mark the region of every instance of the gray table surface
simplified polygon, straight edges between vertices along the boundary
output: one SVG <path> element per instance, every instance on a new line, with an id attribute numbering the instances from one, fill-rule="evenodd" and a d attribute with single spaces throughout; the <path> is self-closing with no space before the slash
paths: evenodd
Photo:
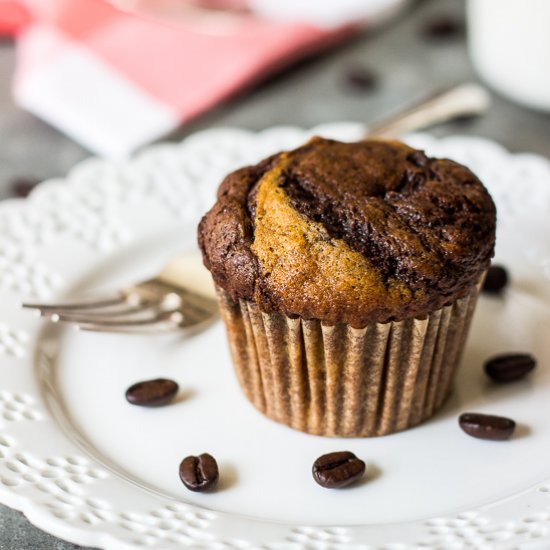
<path id="1" fill-rule="evenodd" d="M 220 125 L 258 129 L 279 124 L 298 124 L 306 127 L 337 120 L 370 121 L 435 88 L 477 79 L 468 59 L 464 38 L 458 37 L 438 42 L 425 41 L 421 32 L 428 22 L 441 15 L 463 18 L 464 4 L 462 0 L 424 0 L 414 2 L 408 11 L 383 28 L 369 32 L 331 52 L 305 62 L 215 109 L 171 136 L 170 140 L 177 140 L 197 130 Z M 15 60 L 14 47 L 8 43 L 0 43 L 0 199 L 11 196 L 10 183 L 14 177 L 28 176 L 46 178 L 64 175 L 74 164 L 89 156 L 89 152 L 48 125 L 15 106 L 10 93 L 10 83 Z M 449 123 L 433 130 L 436 135 L 464 134 L 482 136 L 497 140 L 512 151 L 528 151 L 550 156 L 550 115 L 524 109 L 495 95 L 493 107 L 484 117 L 472 121 Z M 32 526 L 20 513 L 0 505 L 0 550 L 28 549 L 53 549 L 64 550 L 82 548 L 53 537 Z M 346 75 L 350 67 L 368 67 L 380 77 L 378 87 L 371 91 L 353 91 L 346 84 Z"/>

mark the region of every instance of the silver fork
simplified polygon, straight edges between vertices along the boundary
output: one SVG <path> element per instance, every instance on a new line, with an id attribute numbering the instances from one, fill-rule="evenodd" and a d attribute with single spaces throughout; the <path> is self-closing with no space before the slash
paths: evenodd
<path id="1" fill-rule="evenodd" d="M 218 310 L 210 275 L 202 265 L 199 254 L 181 256 L 170 262 L 153 278 L 133 285 L 118 292 L 115 296 L 88 301 L 52 304 L 24 303 L 23 307 L 37 310 L 52 321 L 74 323 L 81 329 L 108 332 L 159 332 L 202 327 L 217 316 Z M 370 127 L 366 137 L 391 137 L 455 118 L 480 114 L 488 108 L 491 99 L 485 89 L 475 84 L 464 84 L 433 95 Z"/>
<path id="2" fill-rule="evenodd" d="M 72 323 L 82 330 L 109 332 L 163 332 L 204 326 L 216 317 L 218 310 L 215 298 L 215 292 L 210 275 L 203 266 L 198 253 L 180 256 L 171 261 L 154 277 L 126 287 L 112 296 L 85 301 L 52 304 L 24 303 L 23 307 L 37 310 L 40 314 L 54 322 L 63 322 Z"/>

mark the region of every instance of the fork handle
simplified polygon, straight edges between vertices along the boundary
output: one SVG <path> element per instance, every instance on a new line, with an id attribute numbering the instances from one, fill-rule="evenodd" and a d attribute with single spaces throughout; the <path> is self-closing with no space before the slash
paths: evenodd
<path id="1" fill-rule="evenodd" d="M 366 137 L 392 138 L 408 132 L 414 131 L 456 118 L 477 115 L 486 111 L 490 105 L 491 97 L 486 89 L 476 83 L 467 83 L 434 94 L 406 108 L 383 120 L 368 127 Z"/>

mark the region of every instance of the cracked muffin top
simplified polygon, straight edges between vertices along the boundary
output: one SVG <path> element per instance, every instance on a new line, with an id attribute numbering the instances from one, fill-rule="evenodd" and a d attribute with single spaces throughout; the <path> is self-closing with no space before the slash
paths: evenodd
<path id="1" fill-rule="evenodd" d="M 327 324 L 346 323 L 360 329 L 370 322 L 385 322 L 423 316 L 467 294 L 488 267 L 494 250 L 496 213 L 492 199 L 478 178 L 466 167 L 447 159 L 434 159 L 397 141 L 366 140 L 354 143 L 345 143 L 316 137 L 298 149 L 273 155 L 256 165 L 238 170 L 228 175 L 221 184 L 215 204 L 199 224 L 199 242 L 205 265 L 211 272 L 215 282 L 235 300 L 241 299 L 256 302 L 263 311 L 320 320 Z"/>

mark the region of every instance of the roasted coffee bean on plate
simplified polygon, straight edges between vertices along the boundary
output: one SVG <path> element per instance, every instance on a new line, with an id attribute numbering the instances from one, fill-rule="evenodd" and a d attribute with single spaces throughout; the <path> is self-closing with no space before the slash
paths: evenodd
<path id="1" fill-rule="evenodd" d="M 363 66 L 354 66 L 348 68 L 345 74 L 345 81 L 348 88 L 358 92 L 369 92 L 375 90 L 378 86 L 379 80 L 377 74 L 372 70 Z"/>
<path id="2" fill-rule="evenodd" d="M 536 365 L 536 360 L 532 355 L 525 353 L 509 353 L 495 356 L 486 361 L 484 365 L 484 369 L 488 377 L 494 381 L 500 383 L 506 383 L 515 381 L 524 377 L 534 369 Z"/>
<path id="3" fill-rule="evenodd" d="M 174 397 L 177 393 L 179 388 L 177 383 L 171 379 L 158 378 L 139 382 L 132 385 L 126 392 L 126 399 L 130 404 L 149 407 L 155 407 L 168 404 Z"/>
<path id="4" fill-rule="evenodd" d="M 209 453 L 204 453 L 198 456 L 187 456 L 181 463 L 179 469 L 180 478 L 184 485 L 190 490 L 196 492 L 206 491 L 214 488 L 219 478 L 219 472 L 216 460 Z"/>
<path id="5" fill-rule="evenodd" d="M 38 184 L 40 184 L 42 180 L 32 177 L 25 177 L 21 176 L 13 179 L 9 182 L 9 188 L 12 195 L 16 197 L 22 198 L 26 198 Z"/>
<path id="6" fill-rule="evenodd" d="M 507 269 L 500 265 L 492 265 L 488 270 L 483 284 L 482 291 L 486 293 L 495 294 L 501 293 L 506 287 L 509 281 Z"/>
<path id="7" fill-rule="evenodd" d="M 366 466 L 364 462 L 358 458 L 352 452 L 346 451 L 334 452 L 323 455 L 314 462 L 312 470 L 313 477 L 318 484 L 326 488 L 340 488 L 348 485 L 354 482 L 363 476 Z"/>
<path id="8" fill-rule="evenodd" d="M 441 15 L 435 17 L 430 20 L 422 27 L 421 32 L 423 38 L 429 41 L 437 42 L 441 42 L 463 37 L 465 33 L 465 26 L 463 20 L 449 15 Z"/>
<path id="9" fill-rule="evenodd" d="M 459 418 L 459 424 L 463 431 L 469 435 L 480 439 L 497 440 L 504 440 L 509 439 L 515 430 L 516 424 L 514 420 L 500 416 L 477 413 L 462 413 Z"/>

